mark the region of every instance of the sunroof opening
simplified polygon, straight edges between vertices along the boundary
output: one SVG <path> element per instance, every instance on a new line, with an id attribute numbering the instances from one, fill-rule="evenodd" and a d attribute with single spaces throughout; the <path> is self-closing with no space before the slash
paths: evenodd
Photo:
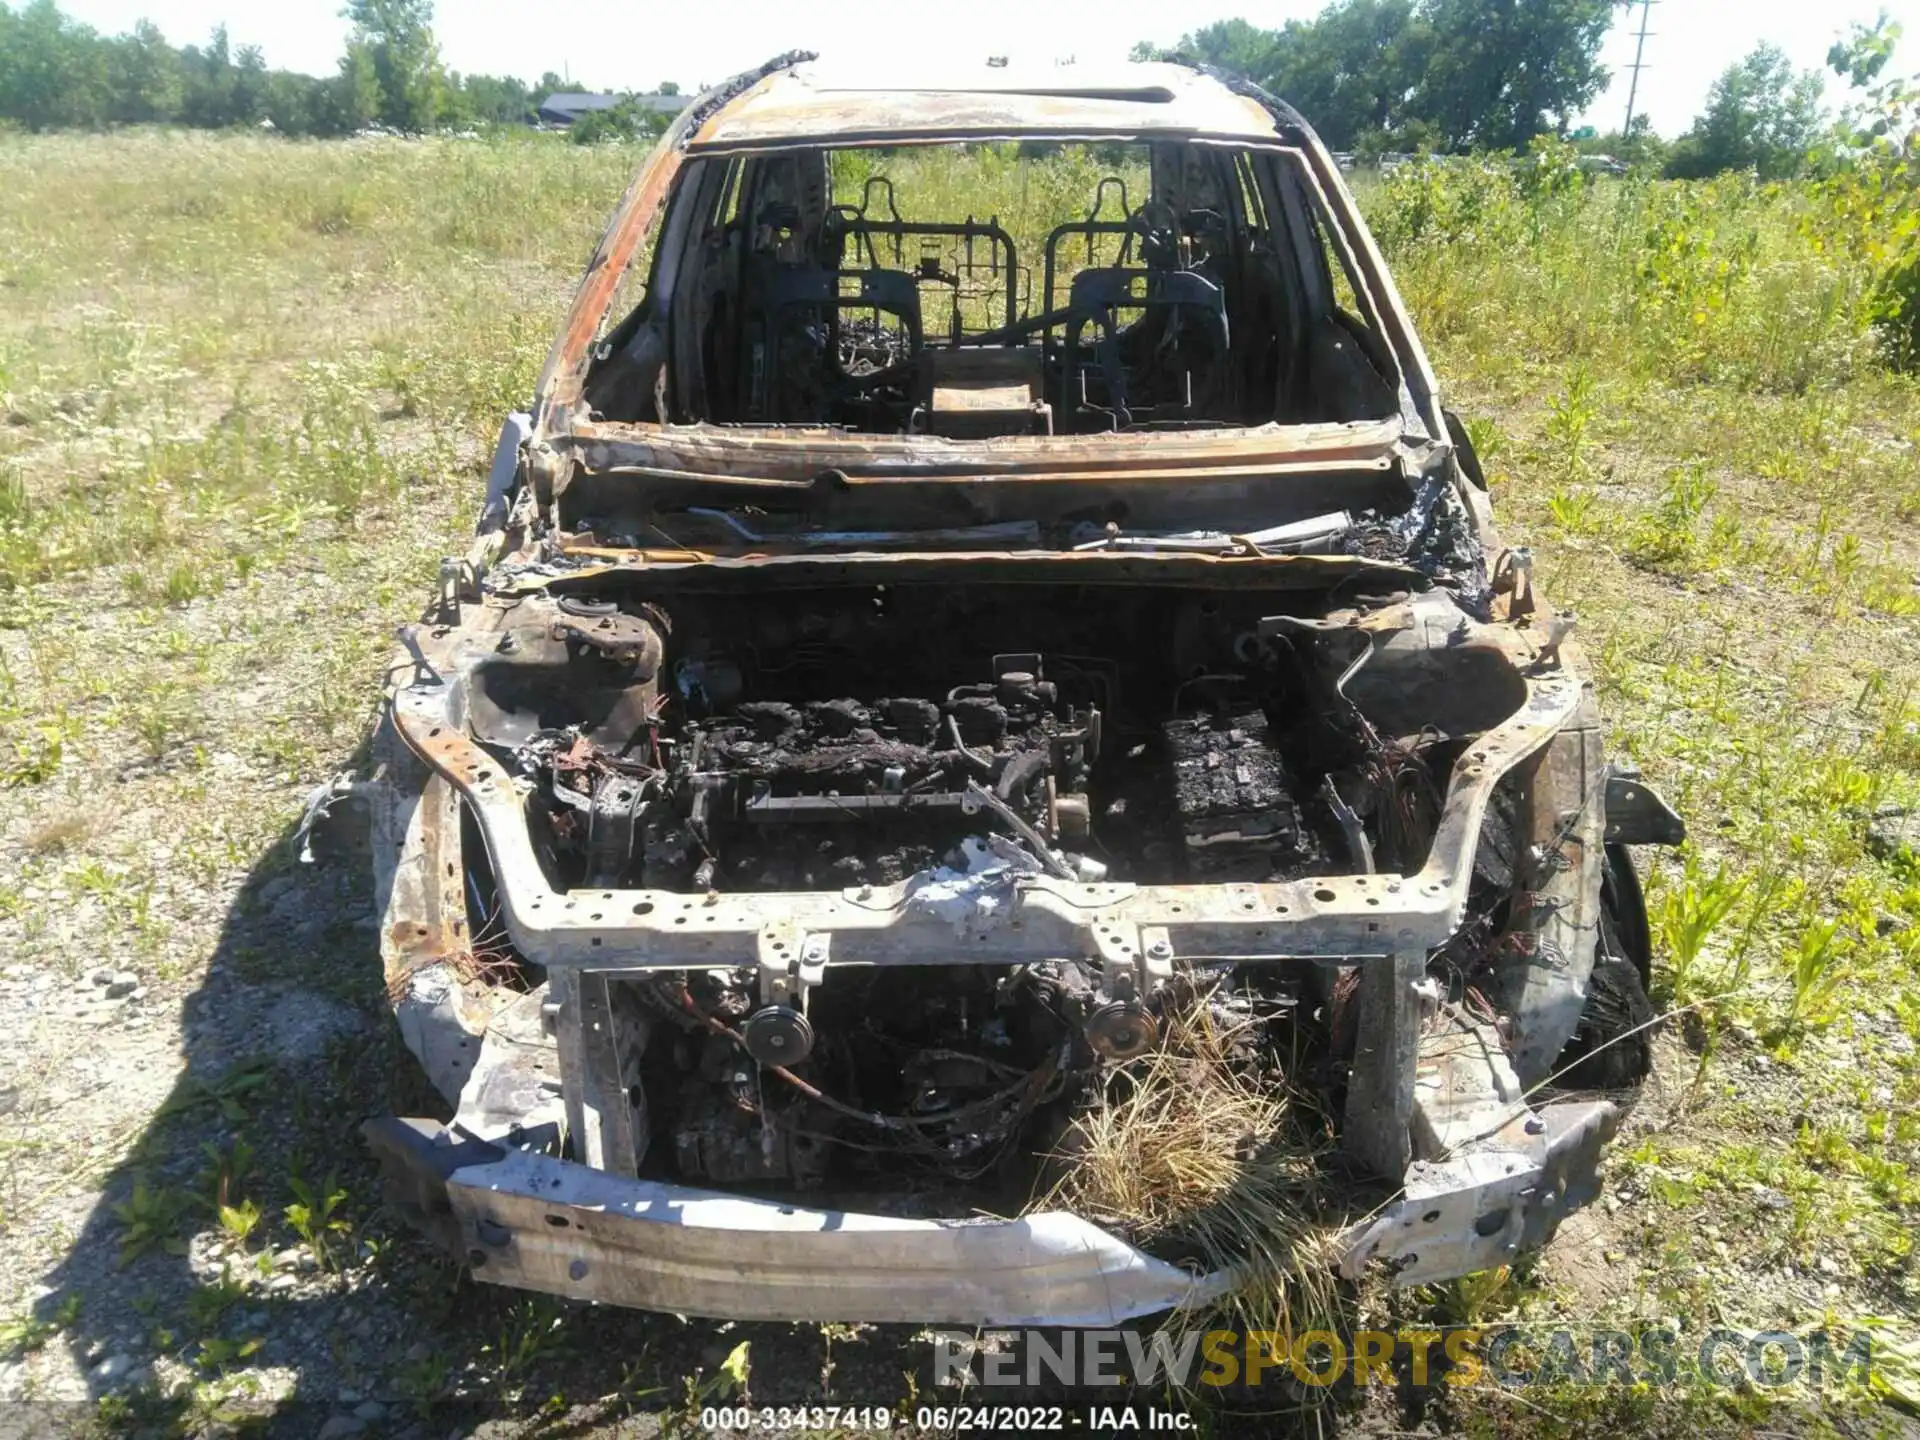
<path id="1" fill-rule="evenodd" d="M 1171 103 L 1177 98 L 1171 88 L 1160 86 L 1082 88 L 1069 86 L 977 85 L 856 86 L 850 85 L 822 87 L 822 93 L 858 93 L 982 94 L 1162 105 Z"/>

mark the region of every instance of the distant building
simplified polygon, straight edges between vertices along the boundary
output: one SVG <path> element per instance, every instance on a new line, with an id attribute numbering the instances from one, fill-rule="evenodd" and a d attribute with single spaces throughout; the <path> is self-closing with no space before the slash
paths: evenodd
<path id="1" fill-rule="evenodd" d="M 611 110 L 627 99 L 639 108 L 670 116 L 678 114 L 695 98 L 689 95 L 639 94 L 628 96 L 610 93 L 555 92 L 540 102 L 537 108 L 538 123 L 551 126 L 568 127 L 585 115 L 593 112 Z"/>

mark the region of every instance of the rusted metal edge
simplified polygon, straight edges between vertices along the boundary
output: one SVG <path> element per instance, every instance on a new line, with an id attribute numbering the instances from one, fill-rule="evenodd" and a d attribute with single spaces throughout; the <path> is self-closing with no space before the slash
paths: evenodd
<path id="1" fill-rule="evenodd" d="M 905 144 L 954 139 L 1085 137 L 1103 141 L 1126 136 L 1184 138 L 1194 135 L 1220 136 L 1234 143 L 1270 141 L 1276 136 L 1273 117 L 1262 107 L 1185 69 L 1156 62 L 1131 62 L 1093 74 L 1074 71 L 1075 84 L 1060 70 L 985 73 L 937 65 L 920 74 L 918 65 L 886 78 L 826 66 L 780 75 L 710 119 L 695 137 L 695 146 L 785 148 L 853 134 L 872 144 Z"/>
<path id="2" fill-rule="evenodd" d="M 1116 141 L 1167 141 L 1262 151 L 1283 151 L 1293 148 L 1279 139 L 1251 137 L 1227 131 L 1209 131 L 1171 126 L 1118 125 L 1110 127 L 1064 125 L 1059 127 L 1023 128 L 1006 125 L 974 127 L 916 127 L 910 130 L 879 129 L 838 131 L 827 137 L 816 133 L 738 140 L 691 141 L 687 147 L 689 155 L 707 158 L 776 152 L 789 149 L 822 147 L 830 137 L 833 149 L 905 147 L 961 142 L 978 143 L 1033 141 L 1044 143 L 1112 143 Z"/>
<path id="3" fill-rule="evenodd" d="M 535 387 L 533 439 L 542 440 L 557 430 L 579 397 L 591 348 L 615 296 L 619 282 L 632 263 L 658 210 L 662 206 L 682 165 L 689 140 L 715 111 L 782 69 L 816 58 L 812 52 L 792 51 L 771 60 L 756 70 L 745 72 L 704 93 L 670 123 L 632 180 L 594 253 Z"/>
<path id="4" fill-rule="evenodd" d="M 637 474 L 652 478 L 713 476 L 737 483 L 811 483 L 824 471 L 850 485 L 890 479 L 965 480 L 1101 480 L 1116 483 L 1149 483 L 1169 479 L 1260 478 L 1341 470 L 1389 473 L 1402 453 L 1398 420 L 1337 425 L 1268 426 L 1213 432 L 1211 441 L 1176 440 L 1164 435 L 1121 434 L 1066 437 L 1009 437 L 1018 443 L 956 442 L 926 436 L 854 437 L 822 429 L 766 434 L 701 425 L 667 427 L 642 423 L 580 422 L 557 441 L 597 472 Z"/>
<path id="5" fill-rule="evenodd" d="M 917 570 L 938 571 L 947 580 L 956 580 L 955 567 L 965 567 L 967 582 L 1030 581 L 1037 583 L 1069 576 L 1077 583 L 1153 583 L 1260 587 L 1311 588 L 1361 576 L 1373 577 L 1402 588 L 1424 592 L 1433 586 L 1429 576 L 1405 565 L 1363 557 L 1302 554 L 1211 554 L 1199 552 L 1048 551 L 851 552 L 723 555 L 705 551 L 591 546 L 565 552 L 605 557 L 616 562 L 551 573 L 532 571 L 496 574 L 489 583 L 493 593 L 504 596 L 563 590 L 578 582 L 643 567 L 655 579 L 695 578 L 694 573 L 760 572 L 774 582 L 790 578 L 792 584 L 891 583 L 911 578 Z"/>

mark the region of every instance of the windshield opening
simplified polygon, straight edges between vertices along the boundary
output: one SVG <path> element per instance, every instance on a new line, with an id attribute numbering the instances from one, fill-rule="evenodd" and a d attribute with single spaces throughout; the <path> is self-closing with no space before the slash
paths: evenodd
<path id="1" fill-rule="evenodd" d="M 1322 230 L 1291 153 L 1172 142 L 1083 144 L 1026 141 L 838 150 L 804 147 L 691 162 L 675 187 L 649 292 L 605 338 L 587 378 L 586 401 L 600 419 L 637 422 L 835 429 L 855 434 L 940 436 L 950 439 L 1193 430 L 1386 418 L 1396 412 L 1398 376 L 1334 291 Z"/>

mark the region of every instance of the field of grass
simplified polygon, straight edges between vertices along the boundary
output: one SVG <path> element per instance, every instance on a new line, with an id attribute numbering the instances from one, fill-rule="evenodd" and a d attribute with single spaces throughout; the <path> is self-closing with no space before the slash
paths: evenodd
<path id="1" fill-rule="evenodd" d="M 417 615 L 443 555 L 463 549 L 501 413 L 525 400 L 558 316 L 637 155 L 533 140 L 293 143 L 246 136 L 0 137 L 0 1006 L 16 1023 L 0 1065 L 0 1399 L 113 1397 L 95 1424 L 208 1426 L 251 1405 L 295 1403 L 312 1428 L 372 1403 L 366 1434 L 425 1425 L 445 1396 L 508 1405 L 577 1434 L 635 1417 L 691 1430 L 702 1398 L 900 1405 L 926 1352 L 900 1331 L 709 1325 L 557 1306 L 465 1281 L 385 1220 L 353 1125 L 363 1116 L 427 1103 L 383 1010 L 364 882 L 293 865 L 283 843 L 308 788 L 356 759 L 393 627 Z M 1609 1199 L 1570 1223 L 1542 1263 L 1410 1296 L 1357 1296 L 1358 1311 L 1399 1324 L 1513 1318 L 1788 1329 L 1871 1326 L 1886 1342 L 1879 1386 L 1837 1398 L 1828 1418 L 1858 1434 L 1916 1400 L 1920 1259 L 1920 857 L 1868 839 L 1877 813 L 1920 805 L 1920 386 L 1880 366 L 1868 324 L 1869 276 L 1845 257 L 1810 189 L 1575 179 L 1463 167 L 1368 182 L 1362 193 L 1454 408 L 1469 418 L 1508 538 L 1534 547 L 1539 580 L 1578 617 L 1614 740 L 1689 818 L 1690 846 L 1649 859 L 1658 1001 L 1672 1010 L 1655 1078 L 1612 1156 Z M 1731 1388 L 1682 1400 L 1567 1383 L 1514 1396 L 1478 1389 L 1437 1399 L 1426 1420 L 1485 1434 L 1740 1430 L 1815 1424 L 1808 1411 Z M 1092 177 L 1045 167 L 994 176 L 981 216 L 1057 188 L 1087 206 Z M 1381 1420 L 1379 1398 L 1337 1400 L 1323 1421 Z M 140 998 L 105 1002 L 99 969 L 134 972 Z"/>
<path id="2" fill-rule="evenodd" d="M 1387 180 L 1366 202 L 1454 406 L 1471 420 L 1505 527 L 1536 550 L 1541 583 L 1578 616 L 1614 744 L 1637 762 L 1688 818 L 1692 840 L 1679 854 L 1646 855 L 1659 1005 L 1674 1011 L 1661 1068 L 1612 1165 L 1614 1194 L 1592 1223 L 1571 1223 L 1543 1273 L 1495 1298 L 1526 1313 L 1793 1329 L 1883 1316 L 1905 1325 L 1906 1358 L 1890 1353 L 1886 1380 L 1914 1406 L 1913 1319 L 1920 1306 L 1914 1243 L 1920 1191 L 1920 857 L 1870 840 L 1875 817 L 1920 805 L 1920 385 L 1881 368 L 1867 321 L 1870 277 L 1836 252 L 1816 192 L 1729 177 L 1692 184 L 1621 182 L 1568 190 L 1465 169 Z M 1600 1254 L 1572 1254 L 1583 1232 Z"/>

